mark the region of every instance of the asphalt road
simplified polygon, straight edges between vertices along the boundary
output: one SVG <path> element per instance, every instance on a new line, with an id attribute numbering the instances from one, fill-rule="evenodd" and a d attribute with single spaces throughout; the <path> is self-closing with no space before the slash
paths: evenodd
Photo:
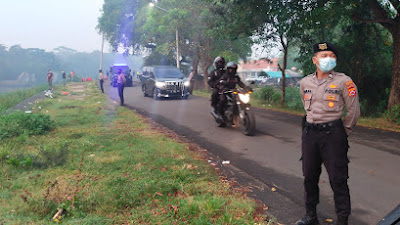
<path id="1" fill-rule="evenodd" d="M 248 186 L 249 195 L 259 200 L 268 206 L 268 212 L 275 216 L 280 223 L 287 224 L 292 224 L 304 214 L 303 191 L 303 179 L 300 158 L 301 136 L 301 117 L 292 115 L 259 109 L 254 109 L 257 127 L 256 135 L 252 137 L 244 136 L 238 128 L 218 128 L 209 112 L 210 108 L 208 99 L 194 96 L 190 96 L 188 100 L 154 100 L 148 97 L 143 97 L 140 87 L 127 87 L 125 91 L 125 102 L 128 108 L 134 109 L 181 135 L 198 144 L 209 152 L 209 158 L 232 179 L 236 180 L 240 184 Z M 396 133 L 357 127 L 349 139 L 350 146 L 349 153 L 349 182 L 352 206 L 352 215 L 350 219 L 350 224 L 357 225 L 366 225 L 377 224 L 383 217 L 400 203 L 400 134 Z M 320 189 L 320 203 L 317 208 L 322 221 L 326 219 L 337 219 L 334 211 L 333 196 L 325 168 L 321 174 Z M 118 102 L 117 88 L 112 88 L 106 81 L 106 93 Z M 223 160 L 229 160 L 230 164 L 221 164 Z"/>

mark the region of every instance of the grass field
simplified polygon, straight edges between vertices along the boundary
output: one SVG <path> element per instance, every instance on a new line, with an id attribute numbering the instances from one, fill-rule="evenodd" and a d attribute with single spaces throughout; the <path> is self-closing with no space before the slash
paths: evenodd
<path id="1" fill-rule="evenodd" d="M 77 83 L 55 91 L 55 99 L 46 99 L 35 105 L 33 113 L 49 115 L 52 121 L 52 130 L 41 135 L 32 135 L 25 133 L 0 141 L 0 172 L 3 176 L 0 180 L 0 224 L 54 224 L 53 216 L 58 212 L 62 213 L 59 219 L 63 224 L 252 224 L 268 224 L 267 219 L 261 207 L 242 193 L 235 190 L 229 182 L 223 182 L 214 169 L 205 159 L 202 153 L 189 150 L 190 145 L 173 138 L 168 133 L 160 131 L 148 123 L 146 119 L 125 108 L 119 106 L 100 93 L 94 83 Z M 69 95 L 56 94 L 62 91 L 70 91 Z"/>
<path id="2" fill-rule="evenodd" d="M 45 90 L 47 86 L 43 85 L 42 86 L 38 86 L 33 88 L 25 89 L 21 89 L 16 91 L 5 93 L 0 93 L 0 114 L 4 112 L 8 109 L 16 105 L 26 99 L 36 95 L 37 94 L 41 91 Z"/>

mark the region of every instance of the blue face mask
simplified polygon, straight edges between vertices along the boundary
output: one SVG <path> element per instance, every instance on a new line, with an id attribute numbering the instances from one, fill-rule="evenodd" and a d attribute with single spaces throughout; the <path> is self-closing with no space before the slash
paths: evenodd
<path id="1" fill-rule="evenodd" d="M 328 57 L 324 57 L 326 58 L 319 59 L 319 66 L 318 66 L 320 70 L 326 73 L 332 71 L 336 66 L 336 59 Z"/>

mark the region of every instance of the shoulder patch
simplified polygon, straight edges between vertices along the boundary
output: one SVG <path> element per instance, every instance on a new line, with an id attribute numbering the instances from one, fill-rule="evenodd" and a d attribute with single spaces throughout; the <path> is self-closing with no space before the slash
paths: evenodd
<path id="1" fill-rule="evenodd" d="M 354 97 L 358 94 L 357 93 L 354 82 L 351 80 L 347 80 L 349 81 L 345 82 L 346 88 L 347 88 L 349 97 Z"/>

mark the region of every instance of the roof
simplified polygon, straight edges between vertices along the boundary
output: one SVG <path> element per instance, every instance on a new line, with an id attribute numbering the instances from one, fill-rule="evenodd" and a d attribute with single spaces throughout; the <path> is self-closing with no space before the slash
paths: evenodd
<path id="1" fill-rule="evenodd" d="M 278 68 L 278 63 L 280 59 L 278 58 L 271 58 L 273 59 L 265 60 L 267 59 L 253 60 L 247 61 L 246 63 L 242 62 L 240 63 L 239 67 L 241 67 L 241 70 L 263 70 L 269 68 Z"/>
<path id="2" fill-rule="evenodd" d="M 282 72 L 280 71 L 263 71 L 269 75 L 269 77 L 274 78 L 281 78 L 282 76 Z M 301 75 L 288 74 L 287 70 L 285 73 L 285 77 L 301 77 Z"/>

